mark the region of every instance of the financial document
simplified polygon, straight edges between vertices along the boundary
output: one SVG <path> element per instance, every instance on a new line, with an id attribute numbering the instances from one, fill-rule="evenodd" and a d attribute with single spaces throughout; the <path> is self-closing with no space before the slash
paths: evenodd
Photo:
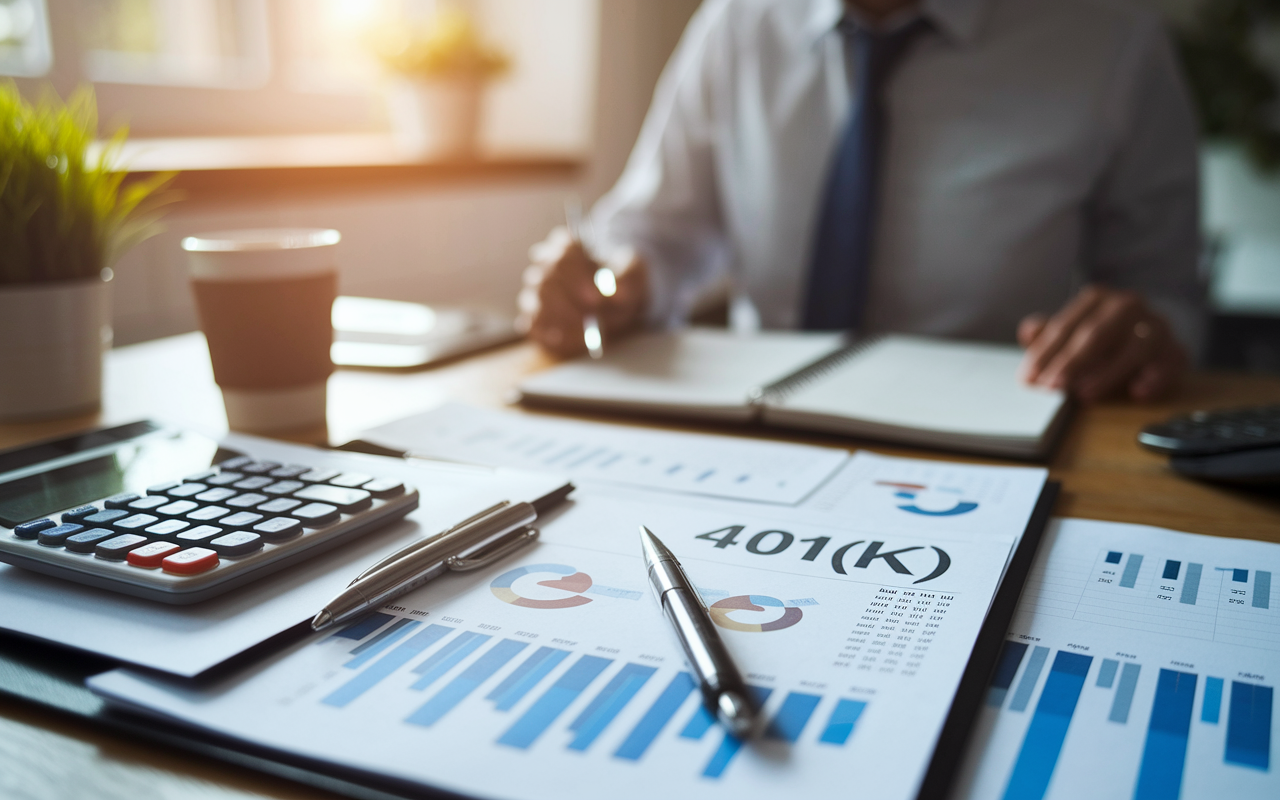
<path id="1" fill-rule="evenodd" d="M 1280 545 L 1185 534 L 1143 526 L 1061 519 L 1049 528 L 1008 637 L 974 737 L 969 760 L 953 797 L 1016 800 L 1111 798 L 1155 800 L 1280 797 L 1280 771 L 1275 750 L 1280 733 L 1274 698 L 1280 667 Z"/>
<path id="2" fill-rule="evenodd" d="M 403 419 L 363 433 L 361 439 L 418 456 L 467 463 L 560 473 L 578 481 L 602 482 L 653 490 L 789 505 L 801 502 L 842 466 L 850 456 L 846 450 L 713 435 L 681 433 L 619 425 L 542 417 L 449 404 L 433 411 Z"/>
<path id="3" fill-rule="evenodd" d="M 723 798 L 850 797 L 853 777 L 861 797 L 913 798 L 1010 552 L 1030 514 L 1004 513 L 975 531 L 966 518 L 1000 499 L 927 498 L 924 489 L 905 488 L 845 493 L 866 510 L 820 524 L 769 506 L 694 501 L 685 495 L 664 503 L 582 489 L 564 512 L 543 523 L 542 541 L 517 557 L 480 571 L 441 578 L 337 633 L 306 641 L 223 685 L 203 688 L 123 669 L 91 679 L 92 690 L 118 703 L 255 743 L 472 795 L 522 799 L 698 797 Z M 769 728 L 759 741 L 744 744 L 727 734 L 705 710 L 678 645 L 648 589 L 636 530 L 645 523 L 680 557 L 763 706 Z M 915 527 L 897 530 L 879 514 L 882 509 Z"/>

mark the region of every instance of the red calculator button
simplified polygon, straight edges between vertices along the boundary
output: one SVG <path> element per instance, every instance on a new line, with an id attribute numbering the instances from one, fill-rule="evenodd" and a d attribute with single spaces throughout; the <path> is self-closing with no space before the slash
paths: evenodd
<path id="1" fill-rule="evenodd" d="M 216 567 L 219 562 L 218 554 L 211 549 L 195 547 L 187 549 L 164 558 L 160 563 L 164 571 L 176 574 L 187 575 L 197 574 Z"/>
<path id="2" fill-rule="evenodd" d="M 128 552 L 126 559 L 129 564 L 137 567 L 150 568 L 158 567 L 166 557 L 180 550 L 180 546 L 170 542 L 156 541 Z"/>

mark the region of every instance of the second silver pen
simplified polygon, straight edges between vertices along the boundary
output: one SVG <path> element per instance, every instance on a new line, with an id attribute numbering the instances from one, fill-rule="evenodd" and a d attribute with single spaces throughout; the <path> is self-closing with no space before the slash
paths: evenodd
<path id="1" fill-rule="evenodd" d="M 363 574 L 322 609 L 312 622 L 312 630 L 322 630 L 372 610 L 387 601 L 422 585 L 449 570 L 462 571 L 486 564 L 537 537 L 536 531 L 524 529 L 537 519 L 537 511 L 531 504 L 523 502 L 493 509 L 494 513 L 473 518 L 446 532 L 414 544 L 385 559 Z"/>

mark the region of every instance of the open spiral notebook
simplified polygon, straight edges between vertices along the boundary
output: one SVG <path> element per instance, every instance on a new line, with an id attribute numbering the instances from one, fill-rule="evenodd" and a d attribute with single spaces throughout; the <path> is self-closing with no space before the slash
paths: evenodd
<path id="1" fill-rule="evenodd" d="M 742 422 L 758 420 L 767 425 L 867 437 L 930 447 L 1012 457 L 1046 457 L 1069 415 L 1065 394 L 1023 385 L 1016 375 L 1022 351 L 1010 346 L 895 335 L 848 343 L 839 333 L 771 332 L 744 336 L 712 328 L 638 335 L 610 347 L 599 361 L 583 359 L 531 376 L 520 385 L 522 403 Z"/>

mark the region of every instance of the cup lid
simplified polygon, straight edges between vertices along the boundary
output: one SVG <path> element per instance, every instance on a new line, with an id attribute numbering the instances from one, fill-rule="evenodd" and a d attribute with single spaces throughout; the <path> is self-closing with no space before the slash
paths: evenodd
<path id="1" fill-rule="evenodd" d="M 331 246 L 341 241 L 341 233 L 334 229 L 308 228 L 262 228 L 208 232 L 184 238 L 181 243 L 182 249 L 189 252 L 235 252 L 258 251 L 295 250 Z"/>

